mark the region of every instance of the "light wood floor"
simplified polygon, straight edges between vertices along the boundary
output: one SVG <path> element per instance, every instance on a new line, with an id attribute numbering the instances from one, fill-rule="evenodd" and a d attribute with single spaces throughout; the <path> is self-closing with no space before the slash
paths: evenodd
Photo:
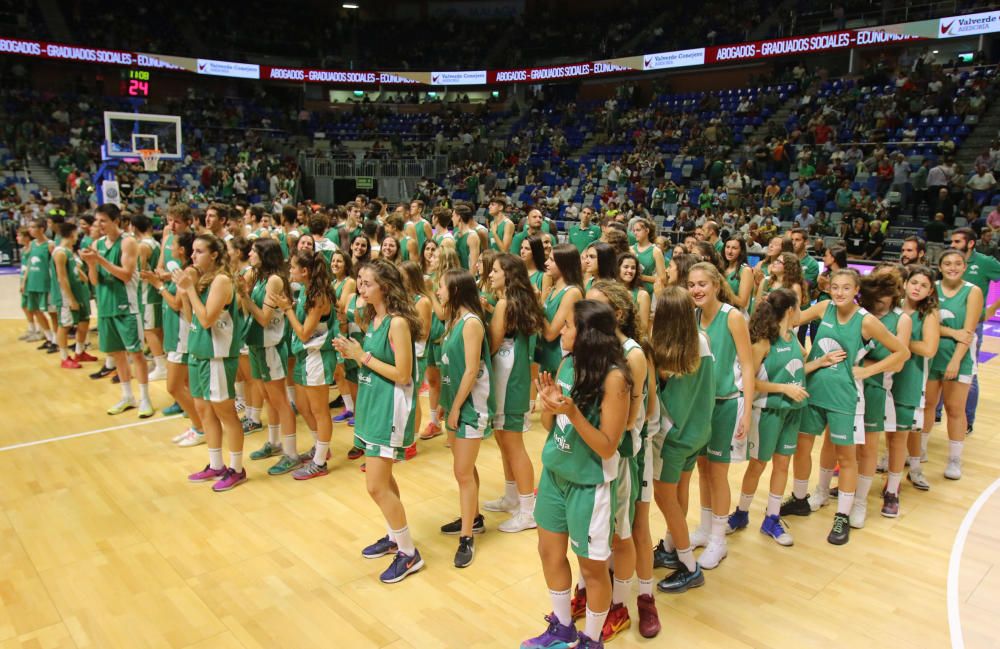
<path id="1" fill-rule="evenodd" d="M 0 649 L 184 647 L 211 649 L 293 647 L 512 647 L 541 630 L 549 604 L 532 532 L 510 535 L 495 530 L 505 515 L 487 514 L 488 533 L 477 538 L 476 562 L 464 571 L 451 566 L 457 539 L 438 534 L 437 527 L 457 514 L 457 492 L 441 438 L 421 443 L 417 460 L 396 466 L 411 528 L 428 566 L 422 573 L 390 587 L 376 580 L 388 560 L 365 561 L 360 548 L 385 533 L 379 513 L 366 495 L 362 474 L 343 457 L 351 441 L 348 427 L 334 426 L 332 474 L 306 483 L 265 476 L 265 463 L 249 463 L 250 482 L 227 494 L 213 494 L 208 485 L 187 484 L 185 474 L 205 464 L 205 448 L 177 449 L 168 440 L 186 421 L 157 418 L 141 425 L 132 413 L 110 418 L 102 411 L 119 397 L 115 385 L 87 379 L 84 371 L 60 371 L 54 358 L 15 340 L 24 328 L 21 320 L 0 321 L 0 477 Z M 977 430 L 966 446 L 965 478 L 947 483 L 941 475 L 946 443 L 936 429 L 925 470 L 934 488 L 923 494 L 904 486 L 900 519 L 880 518 L 873 488 L 868 525 L 841 548 L 825 543 L 833 512 L 789 520 L 796 545 L 785 550 L 756 532 L 765 497 L 754 502 L 751 529 L 729 539 L 730 554 L 720 568 L 706 573 L 706 587 L 678 596 L 656 595 L 664 632 L 654 642 L 641 639 L 635 627 L 612 646 L 775 647 L 886 646 L 940 648 L 950 645 L 946 601 L 948 563 L 954 536 L 971 503 L 999 475 L 1000 439 L 997 434 L 999 360 L 983 367 L 984 389 Z M 999 494 L 982 510 L 969 536 L 961 567 L 959 601 L 967 647 L 997 647 L 1000 600 L 1000 498 Z M 503 483 L 498 451 L 492 442 L 485 444 L 479 465 L 485 499 L 498 495 Z M 17 448 L 9 446 L 111 427 L 107 432 Z M 537 426 L 526 438 L 536 459 L 544 438 Z M 156 407 L 169 404 L 162 382 L 153 386 Z M 264 442 L 260 432 L 247 440 L 248 452 Z M 653 531 L 663 531 L 662 517 L 654 513 Z M 1000 351 L 1000 341 L 989 338 L 986 349 Z M 730 472 L 735 490 L 743 470 Z"/>

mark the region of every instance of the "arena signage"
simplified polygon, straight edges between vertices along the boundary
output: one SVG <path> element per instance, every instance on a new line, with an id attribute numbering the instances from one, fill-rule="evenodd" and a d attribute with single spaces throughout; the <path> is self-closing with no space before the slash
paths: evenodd
<path id="1" fill-rule="evenodd" d="M 1000 30 L 1000 11 L 981 13 L 949 18 L 940 18 L 938 38 L 950 38 L 990 33 Z"/>
<path id="2" fill-rule="evenodd" d="M 706 48 L 692 49 L 643 55 L 643 70 L 651 70 L 668 69 L 672 68 L 703 65 L 705 61 Z"/>
<path id="3" fill-rule="evenodd" d="M 899 33 L 883 28 L 841 31 L 817 35 L 776 39 L 732 45 L 716 46 L 707 49 L 704 62 L 708 64 L 759 59 L 793 54 L 816 53 L 839 49 L 911 40 L 923 40 L 922 36 L 906 33 Z"/>

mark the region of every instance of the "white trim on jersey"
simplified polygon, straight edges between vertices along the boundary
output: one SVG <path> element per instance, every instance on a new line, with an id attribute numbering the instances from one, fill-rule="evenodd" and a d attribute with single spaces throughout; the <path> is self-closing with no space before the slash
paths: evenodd
<path id="1" fill-rule="evenodd" d="M 611 507 L 613 482 L 610 480 L 594 486 L 594 502 L 588 532 L 589 541 L 588 546 L 588 557 L 592 560 L 600 561 L 609 559 L 611 555 L 611 532 L 612 514 Z"/>

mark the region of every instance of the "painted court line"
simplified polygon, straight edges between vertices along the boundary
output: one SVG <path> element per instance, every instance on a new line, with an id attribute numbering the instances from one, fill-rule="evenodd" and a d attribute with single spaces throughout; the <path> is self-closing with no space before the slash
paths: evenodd
<path id="1" fill-rule="evenodd" d="M 181 414 L 172 416 L 164 417 L 137 422 L 88 431 L 21 443 L 0 447 L 0 452 L 4 452 L 29 447 L 77 438 L 89 436 L 111 431 L 142 426 L 181 418 Z"/>
<path id="2" fill-rule="evenodd" d="M 961 559 L 969 532 L 979 512 L 993 494 L 1000 489 L 1000 479 L 998 479 L 984 490 L 969 509 L 957 532 L 950 556 L 947 583 L 947 607 L 952 649 L 965 649 L 962 631 L 959 604 L 959 574 Z"/>

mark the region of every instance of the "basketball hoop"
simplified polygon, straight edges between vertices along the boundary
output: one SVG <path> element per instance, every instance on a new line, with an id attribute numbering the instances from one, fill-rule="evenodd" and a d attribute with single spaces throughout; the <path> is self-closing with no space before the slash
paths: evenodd
<path id="1" fill-rule="evenodd" d="M 157 149 L 139 149 L 138 152 L 141 158 L 145 171 L 151 172 L 157 170 L 159 161 L 162 155 L 161 151 Z"/>

